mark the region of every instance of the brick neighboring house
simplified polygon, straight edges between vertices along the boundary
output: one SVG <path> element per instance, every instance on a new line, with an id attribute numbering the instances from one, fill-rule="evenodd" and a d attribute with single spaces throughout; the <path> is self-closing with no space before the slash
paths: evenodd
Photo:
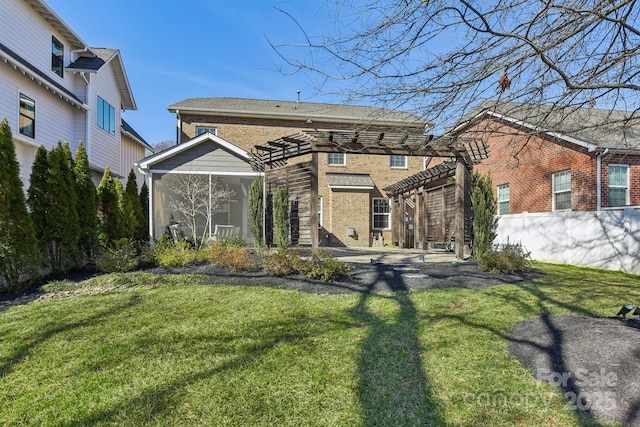
<path id="1" fill-rule="evenodd" d="M 640 119 L 637 112 L 615 111 L 594 108 L 554 109 L 548 106 L 511 103 L 483 103 L 467 116 L 448 135 L 483 139 L 490 155 L 475 168 L 482 172 L 491 172 L 499 215 L 496 244 L 521 243 L 534 260 L 616 270 L 640 274 Z"/>
<path id="2" fill-rule="evenodd" d="M 638 114 L 592 108 L 552 109 L 548 106 L 511 103 L 484 103 L 447 134 L 456 136 L 478 138 L 485 140 L 490 156 L 475 168 L 482 172 L 491 172 L 494 188 L 499 204 L 498 214 L 506 214 L 560 211 L 597 211 L 605 209 L 620 209 L 640 206 L 640 126 L 628 120 L 635 116 L 638 123 Z"/>
<path id="3" fill-rule="evenodd" d="M 424 169 L 424 156 L 358 154 L 350 153 L 314 153 L 291 159 L 278 178 L 291 185 L 296 185 L 294 174 L 304 175 L 304 186 L 313 181 L 312 187 L 299 187 L 289 199 L 308 224 L 318 224 L 317 237 L 310 233 L 292 236 L 293 243 L 359 247 L 368 247 L 393 242 L 391 202 L 382 189 L 408 176 Z M 169 111 L 176 114 L 178 147 L 207 133 L 215 137 L 228 150 L 227 143 L 248 153 L 257 146 L 305 131 L 330 130 L 392 132 L 406 132 L 423 135 L 429 122 L 412 114 L 388 109 L 358 106 L 269 100 L 230 98 L 192 98 L 168 106 Z M 310 194 L 317 195 L 317 200 L 309 200 Z M 154 166 L 147 163 L 150 175 Z M 245 225 L 239 223 L 235 226 L 246 229 Z M 168 150 L 179 150 L 173 147 Z"/>

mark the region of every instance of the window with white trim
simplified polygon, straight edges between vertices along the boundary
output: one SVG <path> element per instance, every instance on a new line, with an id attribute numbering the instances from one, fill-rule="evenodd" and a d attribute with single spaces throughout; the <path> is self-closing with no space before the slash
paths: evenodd
<path id="1" fill-rule="evenodd" d="M 553 210 L 571 210 L 571 170 L 553 173 L 552 179 L 553 195 Z"/>
<path id="2" fill-rule="evenodd" d="M 19 123 L 19 133 L 28 137 L 35 138 L 35 101 L 32 99 L 20 93 L 20 100 Z"/>
<path id="3" fill-rule="evenodd" d="M 329 165 L 340 166 L 344 166 L 346 163 L 346 157 L 345 153 L 341 153 L 337 152 L 339 153 L 328 153 L 327 156 L 327 164 Z"/>
<path id="4" fill-rule="evenodd" d="M 390 167 L 396 169 L 406 169 L 407 167 L 407 156 L 403 155 L 390 155 Z"/>
<path id="5" fill-rule="evenodd" d="M 390 229 L 391 217 L 391 209 L 390 200 L 385 198 L 373 198 L 373 229 Z"/>
<path id="6" fill-rule="evenodd" d="M 629 196 L 629 165 L 608 165 L 608 207 L 615 207 L 630 205 Z"/>
<path id="7" fill-rule="evenodd" d="M 63 78 L 64 62 L 64 47 L 62 43 L 53 36 L 52 37 L 52 45 L 51 49 L 52 54 L 51 65 L 51 69 L 53 72 Z"/>
<path id="8" fill-rule="evenodd" d="M 510 213 L 510 208 L 509 204 L 510 196 L 510 192 L 509 183 L 504 185 L 498 186 L 497 191 L 498 189 L 498 215 L 505 215 Z"/>
<path id="9" fill-rule="evenodd" d="M 321 195 L 319 198 L 318 196 L 318 228 L 322 228 L 323 224 L 323 219 L 322 215 L 323 213 L 323 199 Z"/>
<path id="10" fill-rule="evenodd" d="M 216 127 L 212 127 L 196 126 L 196 136 L 198 136 L 204 133 L 206 133 L 208 132 L 214 135 L 217 135 L 217 129 Z"/>
<path id="11" fill-rule="evenodd" d="M 99 96 L 98 95 L 97 102 L 97 123 L 99 127 L 113 135 L 115 135 L 115 108 Z"/>

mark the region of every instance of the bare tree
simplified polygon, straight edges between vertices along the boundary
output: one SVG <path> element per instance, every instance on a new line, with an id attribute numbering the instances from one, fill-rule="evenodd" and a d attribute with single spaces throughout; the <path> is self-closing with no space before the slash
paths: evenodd
<path id="1" fill-rule="evenodd" d="M 448 129 L 484 100 L 504 104 L 510 102 L 551 105 L 550 114 L 562 111 L 568 114 L 580 107 L 597 107 L 630 111 L 620 122 L 625 125 L 637 125 L 640 87 L 640 10 L 635 0 L 487 0 L 483 2 L 464 0 L 335 0 L 326 8 L 335 25 L 332 33 L 316 36 L 308 33 L 300 20 L 284 11 L 298 27 L 304 39 L 300 44 L 270 42 L 285 62 L 284 72 L 312 71 L 327 79 L 347 81 L 346 99 L 350 102 L 365 101 L 390 108 L 404 109 L 435 121 L 438 130 Z"/>
<path id="2" fill-rule="evenodd" d="M 176 175 L 175 181 L 169 186 L 170 190 L 173 194 L 169 198 L 169 207 L 174 211 L 180 214 L 191 231 L 191 235 L 195 243 L 198 244 L 197 228 L 199 218 L 204 219 L 204 225 L 200 242 L 200 247 L 207 234 L 213 215 L 221 206 L 225 202 L 231 203 L 236 193 L 226 185 L 210 179 L 209 175 L 185 174 Z"/>

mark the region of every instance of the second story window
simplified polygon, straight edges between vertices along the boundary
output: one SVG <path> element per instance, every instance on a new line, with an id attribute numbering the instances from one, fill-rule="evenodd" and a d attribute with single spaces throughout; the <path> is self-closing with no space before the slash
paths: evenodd
<path id="1" fill-rule="evenodd" d="M 204 133 L 210 133 L 214 135 L 217 135 L 217 129 L 216 127 L 212 127 L 196 126 L 196 136 L 198 136 Z"/>
<path id="2" fill-rule="evenodd" d="M 64 58 L 64 45 L 53 36 L 52 35 L 52 53 L 51 68 L 53 72 L 63 78 Z"/>
<path id="3" fill-rule="evenodd" d="M 328 153 L 327 158 L 327 164 L 329 165 L 340 166 L 344 166 L 346 163 L 346 158 L 345 153 Z"/>
<path id="4" fill-rule="evenodd" d="M 32 99 L 20 93 L 20 103 L 19 126 L 19 130 L 20 134 L 33 138 L 35 138 L 35 101 Z"/>
<path id="5" fill-rule="evenodd" d="M 552 182 L 553 190 L 553 210 L 567 210 L 571 209 L 571 170 L 553 174 Z"/>
<path id="6" fill-rule="evenodd" d="M 99 127 L 113 135 L 115 135 L 115 109 L 108 103 L 98 96 L 97 105 L 97 123 Z"/>
<path id="7" fill-rule="evenodd" d="M 406 169 L 407 167 L 407 156 L 403 155 L 391 155 L 390 158 L 390 167 L 393 168 L 402 169 Z"/>
<path id="8" fill-rule="evenodd" d="M 629 194 L 628 190 L 629 186 L 629 175 L 628 171 L 629 167 L 628 165 L 609 165 L 608 170 L 608 206 L 611 207 L 625 206 L 629 204 Z"/>
<path id="9" fill-rule="evenodd" d="M 498 214 L 501 215 L 509 214 L 510 212 L 509 205 L 510 193 L 508 184 L 504 185 L 498 186 Z"/>

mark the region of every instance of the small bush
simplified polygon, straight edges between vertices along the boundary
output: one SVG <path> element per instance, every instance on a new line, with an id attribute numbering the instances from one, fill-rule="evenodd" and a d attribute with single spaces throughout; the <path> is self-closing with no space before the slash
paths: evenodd
<path id="1" fill-rule="evenodd" d="M 348 277 L 350 273 L 350 266 L 346 263 L 335 259 L 328 251 L 317 249 L 312 252 L 310 257 L 302 262 L 300 266 L 300 272 L 306 277 L 312 279 L 318 279 L 327 282 L 342 277 Z"/>
<path id="2" fill-rule="evenodd" d="M 269 275 L 282 277 L 298 273 L 302 262 L 301 258 L 302 254 L 301 250 L 288 247 L 284 247 L 270 253 L 263 258 L 263 268 Z"/>
<path id="3" fill-rule="evenodd" d="M 239 236 L 234 235 L 227 239 L 222 241 L 222 245 L 227 246 L 231 246 L 244 247 L 248 246 L 246 240 Z"/>
<path id="4" fill-rule="evenodd" d="M 209 262 L 219 267 L 228 268 L 233 272 L 246 271 L 253 271 L 258 269 L 256 260 L 252 258 L 251 254 L 247 247 L 242 244 L 243 239 L 226 239 L 228 240 L 211 242 L 200 250 L 197 255 L 197 259 L 199 263 Z"/>
<path id="5" fill-rule="evenodd" d="M 164 242 L 158 242 L 154 248 L 154 256 L 159 266 L 168 267 L 183 267 L 193 262 L 196 258 L 196 252 L 188 242 L 182 241 L 176 243 L 163 241 Z"/>
<path id="6" fill-rule="evenodd" d="M 138 251 L 135 242 L 131 239 L 120 239 L 115 241 L 114 241 L 112 246 L 104 249 L 102 253 L 96 261 L 96 265 L 99 270 L 105 272 L 124 272 L 134 270 L 138 265 Z"/>
<path id="7" fill-rule="evenodd" d="M 508 274 L 523 270 L 528 264 L 526 257 L 522 252 L 511 246 L 506 246 L 501 251 L 489 250 L 482 255 L 478 261 L 479 268 L 483 271 Z"/>

